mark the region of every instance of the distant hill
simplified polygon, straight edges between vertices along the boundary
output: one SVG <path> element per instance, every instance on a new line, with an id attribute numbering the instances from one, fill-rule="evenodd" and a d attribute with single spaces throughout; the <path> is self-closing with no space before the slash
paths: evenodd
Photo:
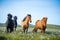
<path id="1" fill-rule="evenodd" d="M 47 23 L 47 28 L 55 28 L 60 29 L 60 25 L 48 24 Z"/>
<path id="2" fill-rule="evenodd" d="M 0 23 L 0 27 L 2 27 L 6 26 L 5 23 Z"/>
<path id="3" fill-rule="evenodd" d="M 60 25 L 48 24 L 47 23 L 47 28 L 58 28 L 56 27 L 60 28 Z M 5 27 L 7 25 L 4 23 L 0 23 L 0 27 Z M 35 26 L 31 24 L 29 26 L 33 27 Z M 18 27 L 21 27 L 21 25 L 18 25 Z"/>
<path id="4" fill-rule="evenodd" d="M 0 23 L 0 27 L 5 27 L 7 25 L 4 23 Z M 19 27 L 20 27 L 20 25 L 16 25 Z"/>

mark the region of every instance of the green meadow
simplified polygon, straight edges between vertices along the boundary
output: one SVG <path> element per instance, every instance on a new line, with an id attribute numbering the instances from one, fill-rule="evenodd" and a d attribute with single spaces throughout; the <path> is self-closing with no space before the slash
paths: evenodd
<path id="1" fill-rule="evenodd" d="M 60 40 L 60 26 L 59 25 L 55 25 L 49 24 L 47 25 L 46 32 L 44 33 L 40 33 L 40 31 L 39 29 L 37 33 L 32 32 L 32 31 L 34 27 L 34 26 L 31 25 L 29 28 L 28 33 L 27 34 L 22 32 L 21 29 L 20 25 L 19 27 L 18 25 L 17 30 L 11 33 L 6 33 L 6 26 L 1 24 L 0 25 L 0 40 Z"/>

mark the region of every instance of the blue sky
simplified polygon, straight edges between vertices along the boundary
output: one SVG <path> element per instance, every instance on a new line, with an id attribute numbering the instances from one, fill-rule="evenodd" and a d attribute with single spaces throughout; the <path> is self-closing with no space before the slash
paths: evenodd
<path id="1" fill-rule="evenodd" d="M 44 17 L 48 17 L 47 23 L 49 24 L 53 24 L 60 25 L 60 0 L 0 0 L 0 23 L 5 23 L 7 18 L 7 14 L 10 13 L 14 16 L 16 15 L 18 18 L 17 22 L 18 20 L 18 24 L 20 24 L 22 19 L 28 14 L 31 14 L 32 16 L 32 23 L 30 24 L 35 24 L 36 20 L 41 19 Z"/>

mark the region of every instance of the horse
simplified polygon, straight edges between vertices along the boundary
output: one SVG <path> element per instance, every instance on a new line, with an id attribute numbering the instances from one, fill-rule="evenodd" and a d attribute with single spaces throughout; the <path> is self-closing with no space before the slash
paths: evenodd
<path id="1" fill-rule="evenodd" d="M 13 32 L 13 24 L 14 24 L 12 19 L 12 15 L 10 13 L 6 16 L 8 16 L 7 19 L 6 23 L 6 27 L 7 33 L 9 33 Z"/>
<path id="2" fill-rule="evenodd" d="M 17 16 L 14 16 L 14 21 L 13 19 L 14 23 L 14 29 L 16 32 L 17 24 Z"/>
<path id="3" fill-rule="evenodd" d="M 39 28 L 41 33 L 45 33 L 47 21 L 48 18 L 47 17 L 43 17 L 41 20 L 37 20 L 35 24 L 35 26 L 33 30 L 33 32 L 37 32 L 37 31 Z"/>
<path id="4" fill-rule="evenodd" d="M 23 33 L 24 32 L 25 33 L 26 32 L 27 34 L 28 30 L 29 24 L 31 21 L 31 15 L 29 14 L 22 20 L 21 24 Z"/>

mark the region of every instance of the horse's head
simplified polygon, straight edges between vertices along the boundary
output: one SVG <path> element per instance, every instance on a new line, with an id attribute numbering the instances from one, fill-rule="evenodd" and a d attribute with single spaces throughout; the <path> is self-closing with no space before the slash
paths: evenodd
<path id="1" fill-rule="evenodd" d="M 31 16 L 30 14 L 27 15 L 30 23 L 31 21 L 32 23 Z"/>
<path id="2" fill-rule="evenodd" d="M 46 22 L 48 18 L 47 17 L 43 17 L 43 20 Z"/>
<path id="3" fill-rule="evenodd" d="M 14 16 L 14 20 L 17 20 L 17 16 Z"/>
<path id="4" fill-rule="evenodd" d="M 26 23 L 32 22 L 31 17 L 31 15 L 29 14 L 22 20 L 24 21 L 28 22 Z"/>
<path id="5" fill-rule="evenodd" d="M 7 17 L 9 20 L 12 19 L 12 14 L 9 13 L 7 16 L 9 17 Z"/>
<path id="6" fill-rule="evenodd" d="M 32 22 L 31 17 L 29 16 L 27 16 L 27 20 L 28 22 Z"/>

